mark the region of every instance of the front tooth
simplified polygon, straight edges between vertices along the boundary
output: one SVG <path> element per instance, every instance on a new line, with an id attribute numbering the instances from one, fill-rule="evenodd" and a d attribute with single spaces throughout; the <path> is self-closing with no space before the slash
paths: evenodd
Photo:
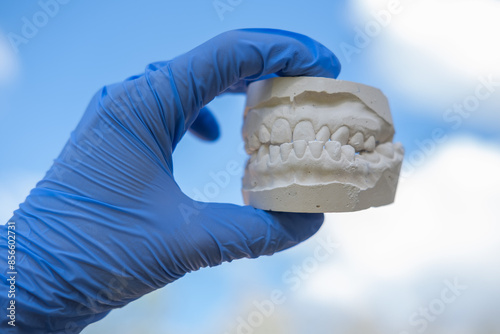
<path id="1" fill-rule="evenodd" d="M 269 154 L 269 147 L 267 145 L 263 145 L 261 146 L 260 147 L 257 156 L 257 161 L 261 161 L 264 158 Z"/>
<path id="2" fill-rule="evenodd" d="M 344 145 L 341 147 L 342 153 L 347 160 L 349 161 L 353 161 L 355 156 L 355 151 L 353 147 L 349 145 Z"/>
<path id="3" fill-rule="evenodd" d="M 366 141 L 364 144 L 364 146 L 365 150 L 370 152 L 374 151 L 376 144 L 376 142 L 374 136 L 370 136 Z"/>
<path id="4" fill-rule="evenodd" d="M 271 145 L 270 148 L 270 163 L 273 163 L 279 160 L 280 156 L 280 146 L 276 145 Z"/>
<path id="5" fill-rule="evenodd" d="M 355 151 L 359 151 L 358 152 L 364 149 L 364 137 L 362 133 L 361 132 L 357 132 L 354 136 L 353 135 L 349 141 L 349 145 L 353 146 L 355 149 Z"/>
<path id="6" fill-rule="evenodd" d="M 293 140 L 294 142 L 298 140 L 313 141 L 315 138 L 315 134 L 314 129 L 311 122 L 307 121 L 301 121 L 296 125 L 294 130 L 293 133 Z"/>
<path id="7" fill-rule="evenodd" d="M 279 119 L 274 122 L 274 123 L 271 130 L 270 141 L 271 139 L 271 144 L 277 144 L 288 143 L 292 141 L 292 134 L 290 126 L 287 120 L 283 119 Z"/>
<path id="8" fill-rule="evenodd" d="M 381 154 L 387 157 L 392 159 L 394 155 L 394 147 L 392 143 L 385 143 L 381 144 L 376 147 L 376 151 Z"/>
<path id="9" fill-rule="evenodd" d="M 325 143 L 325 147 L 328 153 L 332 159 L 336 161 L 340 160 L 341 156 L 341 146 L 340 142 L 334 141 L 329 141 Z"/>
<path id="10" fill-rule="evenodd" d="M 280 144 L 280 148 L 282 161 L 286 161 L 288 158 L 291 151 L 293 147 L 293 144 L 291 143 L 285 143 L 281 145 Z"/>
<path id="11" fill-rule="evenodd" d="M 271 136 L 268 129 L 263 125 L 262 125 L 259 130 L 259 139 L 261 143 L 269 143 Z"/>
<path id="12" fill-rule="evenodd" d="M 349 137 L 349 131 L 348 127 L 344 126 L 341 126 L 333 135 L 332 133 L 331 140 L 333 141 L 337 141 L 341 143 L 341 145 L 343 145 L 347 144 Z"/>
<path id="13" fill-rule="evenodd" d="M 314 158 L 319 158 L 321 155 L 323 148 L 323 142 L 319 141 L 309 141 L 308 144 L 310 150 Z"/>
<path id="14" fill-rule="evenodd" d="M 304 140 L 299 140 L 295 141 L 294 139 L 293 145 L 295 153 L 295 154 L 299 159 L 303 157 L 307 146 L 307 142 Z"/>
<path id="15" fill-rule="evenodd" d="M 323 126 L 318 132 L 316 135 L 316 140 L 324 143 L 328 141 L 330 138 L 330 132 L 328 127 L 327 126 Z"/>
<path id="16" fill-rule="evenodd" d="M 258 150 L 261 145 L 261 143 L 258 138 L 256 134 L 253 134 L 248 136 L 246 145 L 245 146 L 246 151 L 248 154 L 252 154 L 254 152 Z"/>

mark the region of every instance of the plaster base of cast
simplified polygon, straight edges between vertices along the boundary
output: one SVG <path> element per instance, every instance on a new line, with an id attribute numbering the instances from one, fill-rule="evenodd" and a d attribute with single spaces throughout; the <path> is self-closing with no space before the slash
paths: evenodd
<path id="1" fill-rule="evenodd" d="M 243 134 L 247 153 L 251 155 L 246 167 L 242 190 L 245 203 L 264 210 L 295 212 L 349 212 L 393 203 L 404 151 L 401 145 L 392 143 L 394 130 L 387 100 L 378 89 L 356 83 L 325 78 L 295 77 L 291 78 L 274 78 L 253 83 L 248 87 Z"/>

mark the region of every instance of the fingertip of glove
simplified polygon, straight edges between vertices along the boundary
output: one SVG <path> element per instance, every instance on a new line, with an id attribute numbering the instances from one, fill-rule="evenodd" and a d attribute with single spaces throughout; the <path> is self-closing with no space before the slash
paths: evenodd
<path id="1" fill-rule="evenodd" d="M 217 121 L 214 115 L 206 108 L 202 108 L 199 113 L 197 117 L 191 125 L 189 129 L 191 133 L 200 139 L 211 142 L 216 141 L 220 136 L 220 129 Z"/>
<path id="2" fill-rule="evenodd" d="M 332 54 L 332 59 L 333 73 L 335 80 L 340 74 L 342 69 L 342 65 L 341 65 L 340 61 L 337 56 L 333 55 Z"/>

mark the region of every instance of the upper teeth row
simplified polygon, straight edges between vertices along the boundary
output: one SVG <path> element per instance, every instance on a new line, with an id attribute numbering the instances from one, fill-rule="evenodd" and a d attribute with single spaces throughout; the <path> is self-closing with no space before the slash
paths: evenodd
<path id="1" fill-rule="evenodd" d="M 282 117 L 274 122 L 270 132 L 265 125 L 261 125 L 257 134 L 250 135 L 247 139 L 247 148 L 250 153 L 255 152 L 263 144 L 279 145 L 285 143 L 289 143 L 293 141 L 303 140 L 308 141 L 320 141 L 324 143 L 330 140 L 338 142 L 342 145 L 350 144 L 358 152 L 363 150 L 372 151 L 375 149 L 376 143 L 374 136 L 369 136 L 365 141 L 365 135 L 359 131 L 350 136 L 350 129 L 346 126 L 341 126 L 332 133 L 327 125 L 323 125 L 316 134 L 311 121 L 302 121 L 297 124 L 292 132 L 289 122 Z"/>

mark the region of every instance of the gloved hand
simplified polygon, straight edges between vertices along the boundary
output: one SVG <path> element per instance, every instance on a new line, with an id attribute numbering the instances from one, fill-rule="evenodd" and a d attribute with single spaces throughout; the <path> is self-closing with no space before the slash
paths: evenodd
<path id="1" fill-rule="evenodd" d="M 268 75 L 336 77 L 340 70 L 339 62 L 328 49 L 308 37 L 285 31 L 261 29 L 250 29 L 227 32 L 172 60 L 149 65 L 143 74 L 103 88 L 93 97 L 82 119 L 51 168 L 11 218 L 16 228 L 17 309 L 16 332 L 43 333 L 73 333 L 81 331 L 85 326 L 102 318 L 114 308 L 118 308 L 195 270 L 240 258 L 253 258 L 286 249 L 308 238 L 318 230 L 323 220 L 323 214 L 299 214 L 266 212 L 250 207 L 193 201 L 181 192 L 172 175 L 172 152 L 190 126 L 201 137 L 213 139 L 218 136 L 217 125 L 209 112 L 202 108 L 222 91 L 244 91 L 248 82 Z M 2 226 L 1 258 L 7 259 L 6 226 Z M 5 285 L 1 293 L 3 311 L 7 306 Z M 7 270 L 3 267 L 1 281 L 5 284 Z M 4 317 L 1 322 L 3 330 L 8 328 Z"/>

